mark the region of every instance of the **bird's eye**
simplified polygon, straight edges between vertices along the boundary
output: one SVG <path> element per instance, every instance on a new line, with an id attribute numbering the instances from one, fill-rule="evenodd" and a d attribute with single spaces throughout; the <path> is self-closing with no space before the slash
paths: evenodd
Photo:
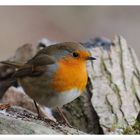
<path id="1" fill-rule="evenodd" d="M 73 57 L 78 57 L 79 55 L 79 53 L 75 52 L 73 52 Z"/>

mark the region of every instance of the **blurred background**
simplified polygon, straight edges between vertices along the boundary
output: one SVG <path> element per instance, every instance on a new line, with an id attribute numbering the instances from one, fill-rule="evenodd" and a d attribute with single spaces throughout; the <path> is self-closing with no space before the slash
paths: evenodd
<path id="1" fill-rule="evenodd" d="M 123 35 L 127 40 L 129 46 L 134 48 L 140 60 L 139 38 L 140 36 L 140 7 L 136 6 L 76 6 L 0 6 L 0 59 L 4 59 L 8 58 L 12 56 L 17 47 L 21 46 L 25 43 L 31 43 L 34 45 L 36 45 L 40 39 L 46 37 L 51 40 L 60 41 L 86 41 L 90 38 L 99 37 L 99 36 L 108 38 L 113 39 L 114 35 L 119 34 Z"/>

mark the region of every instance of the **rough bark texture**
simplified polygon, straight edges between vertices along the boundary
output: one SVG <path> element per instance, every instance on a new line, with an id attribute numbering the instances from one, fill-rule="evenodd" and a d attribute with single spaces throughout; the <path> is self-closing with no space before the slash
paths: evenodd
<path id="1" fill-rule="evenodd" d="M 66 111 L 67 109 L 71 113 L 67 113 L 67 115 L 70 119 L 74 126 L 76 126 L 81 130 L 92 133 L 102 133 L 102 129 L 105 134 L 116 131 L 119 128 L 124 128 L 129 125 L 134 123 L 140 109 L 140 65 L 137 57 L 133 49 L 128 47 L 126 42 L 124 38 L 120 36 L 118 36 L 114 39 L 112 47 L 111 45 L 109 49 L 106 49 L 101 46 L 90 46 L 89 50 L 93 56 L 97 55 L 97 60 L 88 64 L 89 80 L 88 89 L 85 95 L 76 100 L 65 107 Z M 89 94 L 92 94 L 92 98 L 89 97 Z M 78 115 L 82 113 L 84 115 Z"/>
<path id="2" fill-rule="evenodd" d="M 95 133 L 93 134 L 103 134 L 103 132 L 99 124 L 99 119 L 97 114 L 92 106 L 90 99 L 91 101 L 91 99 L 87 93 L 87 91 L 85 94 L 77 99 L 71 103 L 68 103 L 70 104 L 64 106 L 63 108 L 66 115 L 68 119 L 72 126 L 74 126 L 78 129 L 87 133 L 91 134 Z"/>
<path id="3" fill-rule="evenodd" d="M 70 123 L 78 129 L 87 133 L 92 134 L 122 134 L 122 129 L 130 125 L 133 125 L 135 121 L 140 110 L 140 65 L 137 57 L 133 49 L 128 47 L 126 42 L 124 38 L 120 36 L 116 36 L 112 44 L 112 41 L 98 38 L 98 39 L 87 41 L 84 45 L 91 53 L 91 54 L 97 58 L 97 60 L 93 62 L 93 61 L 87 64 L 89 76 L 89 81 L 85 93 L 74 101 L 64 106 L 63 109 Z M 45 45 L 42 46 L 45 47 Z"/>
<path id="4" fill-rule="evenodd" d="M 73 128 L 70 128 L 64 125 L 55 124 L 55 123 L 47 121 L 47 119 L 45 122 L 38 119 L 37 118 L 35 114 L 27 110 L 20 107 L 12 107 L 6 110 L 8 111 L 5 112 L 0 111 L 0 134 L 27 134 L 25 135 L 32 134 L 40 134 L 57 135 L 67 135 L 65 134 L 73 135 L 86 134 L 84 133 L 79 131 Z"/>

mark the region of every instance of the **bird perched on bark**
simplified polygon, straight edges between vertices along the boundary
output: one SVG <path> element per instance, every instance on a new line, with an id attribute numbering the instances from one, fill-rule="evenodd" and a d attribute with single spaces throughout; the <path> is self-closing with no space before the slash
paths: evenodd
<path id="1" fill-rule="evenodd" d="M 2 97 L 5 91 L 8 87 L 10 87 L 15 80 L 18 80 L 19 84 L 23 87 L 24 90 L 33 100 L 41 105 L 46 106 L 52 108 L 62 106 L 72 101 L 78 97 L 82 94 L 86 86 L 88 77 L 87 73 L 86 64 L 87 60 L 95 60 L 95 58 L 91 56 L 91 54 L 81 45 L 77 43 L 73 42 L 63 42 L 65 43 L 60 43 L 48 46 L 48 47 L 41 50 L 31 59 L 26 63 L 25 64 L 21 64 L 14 62 L 6 61 L 2 61 L 1 63 L 10 65 L 17 68 L 17 70 L 12 76 L 10 80 L 6 81 L 5 80 L 5 85 L 4 87 L 1 83 L 0 88 L 3 92 L 0 96 Z"/>

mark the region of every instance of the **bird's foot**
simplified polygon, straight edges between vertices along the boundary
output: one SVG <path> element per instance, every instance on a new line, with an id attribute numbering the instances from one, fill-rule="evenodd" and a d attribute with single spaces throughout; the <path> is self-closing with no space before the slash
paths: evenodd
<path id="1" fill-rule="evenodd" d="M 72 128 L 74 127 L 68 122 L 70 121 L 66 120 L 65 120 L 61 123 L 64 124 L 64 125 L 69 127 Z"/>
<path id="2" fill-rule="evenodd" d="M 57 110 L 59 114 L 63 120 L 63 124 L 64 124 L 69 127 L 72 128 L 73 128 L 73 127 L 68 120 L 62 111 L 58 106 L 57 109 Z"/>

